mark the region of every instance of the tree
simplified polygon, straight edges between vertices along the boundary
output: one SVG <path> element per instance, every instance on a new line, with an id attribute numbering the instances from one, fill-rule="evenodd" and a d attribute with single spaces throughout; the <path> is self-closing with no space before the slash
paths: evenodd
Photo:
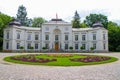
<path id="1" fill-rule="evenodd" d="M 8 26 L 8 23 L 12 21 L 12 17 L 9 16 L 5 14 L 1 13 L 0 14 L 0 45 L 1 43 L 0 47 L 0 51 L 2 49 L 3 39 L 3 31 L 6 26 L 7 24 Z"/>
<path id="2" fill-rule="evenodd" d="M 115 23 L 110 21 L 109 23 L 108 21 L 108 32 L 109 46 L 109 50 L 112 51 L 119 51 L 120 39 L 120 26 L 119 26 Z"/>
<path id="3" fill-rule="evenodd" d="M 103 27 L 107 29 L 108 21 L 107 16 L 100 14 L 91 14 L 88 16 L 86 16 L 86 18 L 84 22 L 89 26 L 92 27 L 92 25 L 96 22 L 100 22 L 105 26 Z"/>
<path id="4" fill-rule="evenodd" d="M 80 25 L 81 28 L 87 28 L 88 27 L 86 23 L 82 22 Z"/>
<path id="5" fill-rule="evenodd" d="M 42 25 L 45 21 L 46 20 L 41 17 L 37 17 L 33 19 L 32 26 L 35 27 L 41 27 Z"/>
<path id="6" fill-rule="evenodd" d="M 72 24 L 73 28 L 80 28 L 80 18 L 78 12 L 76 10 L 73 21 L 72 20 Z"/>
<path id="7" fill-rule="evenodd" d="M 22 25 L 26 25 L 27 19 L 27 13 L 26 8 L 22 5 L 20 6 L 19 6 L 17 14 L 17 19 Z"/>

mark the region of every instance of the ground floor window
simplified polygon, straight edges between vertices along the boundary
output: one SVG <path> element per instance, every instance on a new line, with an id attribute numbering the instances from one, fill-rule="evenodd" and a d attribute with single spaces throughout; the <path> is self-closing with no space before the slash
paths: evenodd
<path id="1" fill-rule="evenodd" d="M 106 48 L 106 44 L 104 42 L 103 47 L 105 51 Z"/>
<path id="2" fill-rule="evenodd" d="M 83 42 L 82 46 L 85 51 L 86 48 L 86 44 L 84 43 Z"/>
<path id="3" fill-rule="evenodd" d="M 68 44 L 65 44 L 65 48 L 67 51 L 68 47 Z"/>
<path id="4" fill-rule="evenodd" d="M 38 43 L 35 43 L 35 49 L 38 49 Z"/>
<path id="5" fill-rule="evenodd" d="M 6 42 L 6 49 L 9 49 L 9 42 Z"/>
<path id="6" fill-rule="evenodd" d="M 93 48 L 96 49 L 96 43 L 93 43 Z"/>
<path id="7" fill-rule="evenodd" d="M 78 44 L 75 44 L 75 49 L 78 50 Z"/>
<path id="8" fill-rule="evenodd" d="M 28 43 L 27 45 L 27 49 L 30 49 L 31 45 L 31 43 Z"/>
<path id="9" fill-rule="evenodd" d="M 49 49 L 49 44 L 47 42 L 45 45 L 46 49 Z"/>
<path id="10" fill-rule="evenodd" d="M 16 45 L 16 49 L 20 49 L 20 43 L 17 43 Z"/>

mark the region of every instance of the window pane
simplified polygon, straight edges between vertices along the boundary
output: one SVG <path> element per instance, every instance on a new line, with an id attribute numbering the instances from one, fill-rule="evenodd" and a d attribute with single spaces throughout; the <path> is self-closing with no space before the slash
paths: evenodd
<path id="1" fill-rule="evenodd" d="M 68 49 L 68 44 L 65 44 L 65 49 Z"/>
<path id="2" fill-rule="evenodd" d="M 35 40 L 38 40 L 39 37 L 36 33 L 35 38 Z"/>
<path id="3" fill-rule="evenodd" d="M 49 49 L 49 44 L 45 44 L 46 49 Z"/>
<path id="4" fill-rule="evenodd" d="M 78 44 L 75 44 L 75 49 L 78 49 Z"/>
<path id="5" fill-rule="evenodd" d="M 96 43 L 93 43 L 93 48 L 96 49 Z"/>
<path id="6" fill-rule="evenodd" d="M 82 44 L 83 49 L 86 49 L 86 44 Z"/>
<path id="7" fill-rule="evenodd" d="M 58 40 L 59 39 L 57 34 L 56 36 L 55 34 L 55 40 Z"/>
<path id="8" fill-rule="evenodd" d="M 68 40 L 68 35 L 65 35 L 65 40 Z"/>
<path id="9" fill-rule="evenodd" d="M 28 36 L 27 40 L 31 40 L 31 34 L 28 34 Z"/>
<path id="10" fill-rule="evenodd" d="M 20 47 L 20 43 L 17 43 L 17 49 L 21 48 Z"/>
<path id="11" fill-rule="evenodd" d="M 17 33 L 17 39 L 20 39 L 20 33 Z"/>
<path id="12" fill-rule="evenodd" d="M 9 39 L 9 32 L 7 32 L 7 34 L 6 38 Z"/>
<path id="13" fill-rule="evenodd" d="M 75 41 L 79 40 L 78 39 L 78 35 L 75 35 Z"/>
<path id="14" fill-rule="evenodd" d="M 9 49 L 9 42 L 6 42 L 6 49 Z"/>
<path id="15" fill-rule="evenodd" d="M 35 49 L 38 49 L 38 43 L 35 43 Z"/>
<path id="16" fill-rule="evenodd" d="M 31 45 L 31 43 L 28 43 L 27 48 L 28 49 L 30 49 Z"/>
<path id="17" fill-rule="evenodd" d="M 49 35 L 45 35 L 45 40 L 49 40 Z"/>
<path id="18" fill-rule="evenodd" d="M 103 40 L 105 40 L 105 34 L 103 34 Z"/>
<path id="19" fill-rule="evenodd" d="M 93 34 L 93 40 L 96 40 L 96 34 Z"/>
<path id="20" fill-rule="evenodd" d="M 83 41 L 86 40 L 85 35 L 82 35 L 82 39 Z"/>

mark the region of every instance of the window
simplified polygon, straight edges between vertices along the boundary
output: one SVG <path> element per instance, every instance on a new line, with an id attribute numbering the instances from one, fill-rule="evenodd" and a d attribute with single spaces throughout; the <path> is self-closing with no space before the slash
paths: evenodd
<path id="1" fill-rule="evenodd" d="M 31 45 L 31 43 L 28 43 L 27 45 L 27 49 L 30 49 Z"/>
<path id="2" fill-rule="evenodd" d="M 17 33 L 17 39 L 20 39 L 20 33 Z"/>
<path id="3" fill-rule="evenodd" d="M 105 34 L 103 34 L 103 40 L 105 40 Z"/>
<path id="4" fill-rule="evenodd" d="M 93 34 L 93 40 L 96 40 L 96 34 Z"/>
<path id="5" fill-rule="evenodd" d="M 75 41 L 78 41 L 78 35 L 75 35 Z"/>
<path id="6" fill-rule="evenodd" d="M 82 44 L 83 49 L 86 49 L 86 44 L 84 44 L 86 43 Z"/>
<path id="7" fill-rule="evenodd" d="M 68 49 L 68 44 L 65 44 L 65 49 Z"/>
<path id="8" fill-rule="evenodd" d="M 17 43 L 16 48 L 16 49 L 20 49 L 20 43 Z"/>
<path id="9" fill-rule="evenodd" d="M 6 42 L 6 49 L 9 49 L 9 42 Z"/>
<path id="10" fill-rule="evenodd" d="M 68 40 L 68 35 L 65 35 L 65 40 Z"/>
<path id="11" fill-rule="evenodd" d="M 106 48 L 106 44 L 104 42 L 103 47 L 105 51 Z"/>
<path id="12" fill-rule="evenodd" d="M 29 32 L 27 39 L 27 40 L 31 40 L 31 34 Z"/>
<path id="13" fill-rule="evenodd" d="M 55 36 L 55 40 L 59 40 L 58 36 L 59 37 L 60 36 L 56 35 Z"/>
<path id="14" fill-rule="evenodd" d="M 78 44 L 75 44 L 75 49 L 78 50 Z"/>
<path id="15" fill-rule="evenodd" d="M 49 40 L 49 35 L 45 35 L 45 40 Z"/>
<path id="16" fill-rule="evenodd" d="M 38 43 L 35 43 L 35 49 L 38 49 Z"/>
<path id="17" fill-rule="evenodd" d="M 82 39 L 83 41 L 87 39 L 85 37 L 87 36 L 83 35 L 82 34 Z"/>
<path id="18" fill-rule="evenodd" d="M 96 43 L 93 43 L 93 48 L 96 49 Z"/>
<path id="19" fill-rule="evenodd" d="M 38 40 L 39 39 L 39 35 L 37 34 L 35 34 L 35 40 Z"/>
<path id="20" fill-rule="evenodd" d="M 45 45 L 46 49 L 49 49 L 49 44 L 47 42 Z"/>
<path id="21" fill-rule="evenodd" d="M 9 39 L 9 32 L 7 32 L 7 34 L 6 38 Z"/>

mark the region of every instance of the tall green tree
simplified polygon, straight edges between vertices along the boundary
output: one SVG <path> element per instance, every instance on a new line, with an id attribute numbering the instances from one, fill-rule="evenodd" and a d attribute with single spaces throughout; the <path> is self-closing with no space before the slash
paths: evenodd
<path id="1" fill-rule="evenodd" d="M 108 21 L 108 32 L 109 46 L 109 50 L 112 51 L 120 51 L 120 26 L 119 26 L 115 23 L 110 21 L 109 23 Z"/>
<path id="2" fill-rule="evenodd" d="M 107 29 L 108 21 L 107 16 L 100 14 L 91 14 L 88 16 L 86 16 L 86 18 L 84 22 L 89 26 L 92 27 L 92 25 L 96 22 L 100 22 L 105 26 L 103 27 Z"/>
<path id="3" fill-rule="evenodd" d="M 41 27 L 42 25 L 45 21 L 46 20 L 41 17 L 37 17 L 33 19 L 32 26 L 35 27 Z"/>
<path id="4" fill-rule="evenodd" d="M 27 13 L 26 8 L 22 5 L 20 6 L 19 6 L 17 14 L 17 19 L 22 25 L 26 25 L 27 19 Z"/>
<path id="5" fill-rule="evenodd" d="M 76 10 L 72 23 L 73 28 L 80 28 L 80 17 L 77 11 Z"/>
<path id="6" fill-rule="evenodd" d="M 12 18 L 9 16 L 5 14 L 1 13 L 0 14 L 0 51 L 2 49 L 3 39 L 3 31 L 6 26 L 7 24 L 8 26 L 8 23 L 12 21 Z"/>

